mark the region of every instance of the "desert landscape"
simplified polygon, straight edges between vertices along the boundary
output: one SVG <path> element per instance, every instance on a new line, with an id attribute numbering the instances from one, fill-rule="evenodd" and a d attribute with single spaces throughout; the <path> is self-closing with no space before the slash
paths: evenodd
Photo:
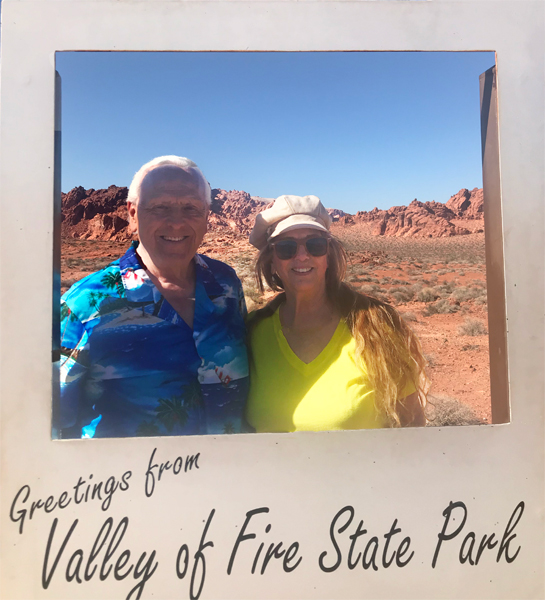
<path id="1" fill-rule="evenodd" d="M 332 233 L 343 242 L 349 257 L 347 280 L 357 290 L 393 304 L 420 338 L 428 364 L 428 375 L 432 383 L 429 395 L 428 416 L 430 426 L 437 426 L 491 423 L 491 416 L 483 205 L 482 188 L 462 189 L 444 203 L 413 201 L 406 206 L 398 206 L 385 210 L 360 211 L 353 215 L 334 208 L 329 209 L 333 220 Z M 106 189 L 96 190 L 77 187 L 62 195 L 61 232 L 62 239 L 61 284 L 63 293 L 77 280 L 103 267 L 123 254 L 133 237 L 129 229 L 126 207 L 127 188 L 113 185 Z M 243 191 L 228 191 L 217 188 L 212 190 L 212 201 L 208 232 L 199 251 L 234 266 L 243 284 L 249 311 L 262 306 L 271 295 L 258 293 L 253 273 L 257 251 L 247 241 L 255 217 L 272 199 L 257 197 Z"/>

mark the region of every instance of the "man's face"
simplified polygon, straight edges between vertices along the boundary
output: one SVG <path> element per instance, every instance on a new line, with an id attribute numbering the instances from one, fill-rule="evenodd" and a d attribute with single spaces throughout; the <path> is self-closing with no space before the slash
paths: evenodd
<path id="1" fill-rule="evenodd" d="M 147 254 L 157 267 L 174 268 L 188 264 L 195 254 L 207 230 L 208 207 L 198 186 L 198 180 L 192 175 L 177 167 L 165 166 L 155 168 L 146 175 L 142 183 L 140 197 L 137 204 L 127 203 L 131 225 L 137 230 L 143 251 L 142 258 Z"/>

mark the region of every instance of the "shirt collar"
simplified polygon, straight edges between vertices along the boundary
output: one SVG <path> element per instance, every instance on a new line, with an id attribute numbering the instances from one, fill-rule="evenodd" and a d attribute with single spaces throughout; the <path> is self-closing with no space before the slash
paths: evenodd
<path id="1" fill-rule="evenodd" d="M 129 248 L 119 261 L 123 284 L 125 288 L 127 299 L 139 301 L 150 298 L 157 301 L 158 292 L 140 263 L 136 252 L 139 242 L 134 240 Z M 208 262 L 204 256 L 196 254 L 194 258 L 196 275 L 196 303 L 206 312 L 213 313 L 216 308 L 213 301 L 224 294 L 224 289 L 217 281 Z"/>
<path id="2" fill-rule="evenodd" d="M 133 241 L 128 249 L 125 253 L 119 260 L 120 268 L 122 272 L 130 269 L 134 270 L 143 269 L 139 261 L 136 253 L 136 249 L 139 243 L 138 241 Z"/>
<path id="3" fill-rule="evenodd" d="M 217 297 L 224 295 L 224 290 L 223 288 L 216 279 L 209 265 L 204 256 L 196 254 L 194 259 L 196 271 L 196 280 L 202 284 L 210 301 L 212 301 Z"/>

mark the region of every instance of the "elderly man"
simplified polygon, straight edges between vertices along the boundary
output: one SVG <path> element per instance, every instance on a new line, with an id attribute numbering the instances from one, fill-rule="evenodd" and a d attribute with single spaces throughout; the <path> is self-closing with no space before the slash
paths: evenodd
<path id="1" fill-rule="evenodd" d="M 233 269 L 222 263 L 196 253 L 206 231 L 210 202 L 210 186 L 197 166 L 190 160 L 173 156 L 153 159 L 137 172 L 130 186 L 127 203 L 131 225 L 138 233 L 139 240 L 119 259 L 75 284 L 63 297 L 61 303 L 61 393 L 59 413 L 55 419 L 61 437 L 114 437 L 156 435 L 173 435 L 240 432 L 243 428 L 243 412 L 249 383 L 244 321 L 246 309 L 241 285 Z"/>

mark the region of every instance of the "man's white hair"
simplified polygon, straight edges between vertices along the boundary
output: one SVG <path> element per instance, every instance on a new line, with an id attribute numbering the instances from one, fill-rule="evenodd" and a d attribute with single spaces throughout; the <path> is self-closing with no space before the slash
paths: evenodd
<path id="1" fill-rule="evenodd" d="M 194 162 L 187 158 L 173 155 L 168 155 L 155 158 L 142 166 L 135 174 L 130 185 L 128 193 L 127 201 L 137 205 L 140 196 L 142 181 L 147 174 L 154 169 L 161 166 L 175 166 L 195 176 L 199 183 L 199 188 L 202 193 L 203 199 L 208 207 L 211 205 L 211 189 L 209 184 L 203 173 Z"/>

